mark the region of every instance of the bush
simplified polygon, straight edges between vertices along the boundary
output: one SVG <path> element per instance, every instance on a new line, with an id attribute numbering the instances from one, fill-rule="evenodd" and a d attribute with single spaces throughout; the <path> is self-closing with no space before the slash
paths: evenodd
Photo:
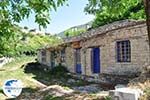
<path id="1" fill-rule="evenodd" d="M 111 100 L 113 99 L 109 96 L 107 96 L 103 99 L 106 100 Z"/>
<path id="2" fill-rule="evenodd" d="M 58 66 L 57 66 L 51 69 L 53 70 L 50 70 L 50 74 L 55 76 L 59 76 L 57 77 L 62 76 L 60 77 L 67 75 L 66 73 L 68 73 L 68 71 L 66 67 L 60 65 Z"/>
<path id="3" fill-rule="evenodd" d="M 144 91 L 145 95 L 144 95 L 139 99 L 142 100 L 149 100 L 150 96 L 150 88 L 146 88 Z"/>

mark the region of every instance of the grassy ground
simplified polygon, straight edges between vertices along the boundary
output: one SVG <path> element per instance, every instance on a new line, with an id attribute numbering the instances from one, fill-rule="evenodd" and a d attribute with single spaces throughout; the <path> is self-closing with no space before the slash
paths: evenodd
<path id="1" fill-rule="evenodd" d="M 44 86 L 48 87 L 50 86 L 57 85 L 62 87 L 66 90 L 73 89 L 74 91 L 73 87 L 83 86 L 85 85 L 94 84 L 96 83 L 89 83 L 81 79 L 76 79 L 65 73 L 67 73 L 63 67 L 57 67 L 55 68 L 51 71 L 46 71 L 42 70 L 42 68 L 47 66 L 41 65 L 35 62 L 35 57 L 31 57 L 23 56 L 24 57 L 19 57 L 15 58 L 15 60 L 8 64 L 7 64 L 1 68 L 0 69 L 0 100 L 4 100 L 8 98 L 3 94 L 2 88 L 1 88 L 4 82 L 8 79 L 18 79 L 22 81 L 24 87 L 22 93 L 17 99 L 18 100 L 36 100 L 42 97 L 42 99 L 40 100 L 111 100 L 111 98 L 106 96 L 99 96 L 98 92 L 94 93 L 85 93 L 77 91 L 73 92 L 71 95 L 57 96 L 50 94 L 55 91 L 51 90 L 40 92 L 38 91 L 44 88 Z M 147 100 L 150 96 L 150 90 L 149 85 L 150 87 L 150 81 L 149 81 L 138 84 L 140 85 L 138 86 L 141 87 L 145 94 L 141 99 L 142 100 Z M 73 78 L 74 82 L 70 83 L 69 84 L 68 80 Z M 101 84 L 100 87 L 102 87 Z M 138 81 L 139 83 L 139 78 Z"/>
<path id="2" fill-rule="evenodd" d="M 108 99 L 101 99 L 94 94 L 82 93 L 77 91 L 73 92 L 74 93 L 70 95 L 66 95 L 59 97 L 52 95 L 51 96 L 51 92 L 55 92 L 54 91 L 50 89 L 50 90 L 42 92 L 38 92 L 39 90 L 44 89 L 45 89 L 44 86 L 48 87 L 51 86 L 56 85 L 60 86 L 66 90 L 72 89 L 72 87 L 77 86 L 82 86 L 90 84 L 94 84 L 93 83 L 89 83 L 84 81 L 85 80 L 74 79 L 74 81 L 73 83 L 69 83 L 68 81 L 69 79 L 73 79 L 73 77 L 67 74 L 66 69 L 65 71 L 64 67 L 57 67 L 55 68 L 51 71 L 45 71 L 41 69 L 46 66 L 42 65 L 41 65 L 35 62 L 35 57 L 27 57 L 26 56 L 22 57 L 16 58 L 16 60 L 0 68 L 0 100 L 4 100 L 8 98 L 3 94 L 2 89 L 3 88 L 1 88 L 4 82 L 8 79 L 18 79 L 22 81 L 24 85 L 24 86 L 23 90 L 21 94 L 17 99 L 18 100 L 36 100 L 42 97 L 42 99 L 40 100 L 84 100 L 84 98 L 90 98 L 87 100 L 110 100 Z M 58 91 L 59 93 L 59 90 Z"/>
<path id="3" fill-rule="evenodd" d="M 0 96 L 0 100 L 2 100 L 6 99 L 6 97 L 2 92 L 2 88 L 1 88 L 4 83 L 7 79 L 17 79 L 21 80 L 24 84 L 23 84 L 26 89 L 29 87 L 31 90 L 31 88 L 33 89 L 37 88 L 37 84 L 35 84 L 35 83 L 31 81 L 34 76 L 33 74 L 28 74 L 24 73 L 24 69 L 20 67 L 23 67 L 21 66 L 27 63 L 32 62 L 34 61 L 35 57 L 29 57 L 25 56 L 23 57 L 19 57 L 17 58 L 12 62 L 8 64 L 7 64 L 1 68 L 0 69 L 0 89 L 1 87 Z"/>
<path id="4" fill-rule="evenodd" d="M 67 83 L 68 80 L 73 78 L 71 76 L 66 74 L 67 73 L 63 71 L 66 70 L 61 68 L 61 67 L 52 71 L 50 71 L 46 72 L 40 69 L 39 66 L 42 67 L 44 66 L 42 65 L 38 65 L 37 63 L 33 63 L 35 62 L 35 57 L 29 57 L 25 56 L 23 57 L 19 57 L 15 60 L 12 62 L 6 65 L 1 68 L 0 69 L 0 100 L 8 99 L 7 98 L 3 93 L 1 88 L 4 83 L 7 79 L 18 79 L 22 81 L 24 86 L 23 91 L 20 97 L 18 97 L 22 99 L 21 100 L 25 98 L 25 99 L 38 98 L 39 94 L 40 96 L 44 95 L 42 100 L 60 100 L 64 98 L 65 97 L 55 97 L 51 95 L 50 95 L 46 92 L 47 93 L 42 93 L 38 94 L 40 93 L 36 92 L 42 88 L 44 88 L 43 85 L 49 86 L 54 85 L 58 85 L 64 87 L 66 90 L 73 87 L 74 86 L 80 86 L 89 84 L 91 84 L 83 81 L 84 80 L 79 80 L 75 79 L 75 82 L 70 84 L 71 83 Z M 71 98 L 68 100 L 73 100 L 79 96 L 79 95 L 80 94 L 76 93 L 71 96 L 70 96 L 66 98 Z M 85 95 L 81 94 L 81 97 L 87 96 L 85 97 L 90 97 L 92 96 L 87 94 Z M 81 100 L 80 98 L 79 100 Z"/>
<path id="5" fill-rule="evenodd" d="M 3 94 L 2 90 L 2 86 L 4 82 L 8 79 L 18 79 L 22 81 L 24 86 L 23 91 L 20 97 L 18 97 L 22 99 L 18 99 L 16 100 L 21 100 L 25 98 L 25 100 L 33 100 L 30 98 L 34 98 L 33 99 L 36 100 L 35 98 L 42 97 L 43 97 L 42 100 L 85 100 L 86 97 L 86 100 L 111 100 L 111 98 L 106 96 L 104 99 L 102 96 L 98 96 L 94 93 L 86 93 L 86 94 L 79 92 L 75 92 L 71 95 L 67 95 L 59 97 L 49 94 L 50 92 L 51 94 L 52 90 L 39 93 L 38 91 L 45 87 L 43 85 L 47 86 L 56 85 L 62 86 L 65 89 L 72 89 L 72 87 L 77 86 L 82 86 L 90 84 L 94 84 L 93 83 L 89 83 L 83 80 L 73 79 L 76 81 L 72 83 L 68 83 L 68 80 L 74 78 L 66 74 L 67 73 L 63 71 L 66 70 L 61 68 L 61 67 L 52 71 L 48 71 L 46 72 L 40 69 L 39 66 L 43 68 L 44 66 L 37 63 L 33 63 L 35 62 L 35 57 L 31 57 L 23 56 L 24 57 L 19 57 L 15 58 L 15 60 L 8 64 L 7 64 L 1 68 L 0 69 L 0 100 L 4 100 L 8 98 Z M 149 85 L 150 87 L 150 81 L 146 81 L 148 82 L 142 83 L 141 82 L 139 86 L 143 88 L 142 90 L 144 90 L 145 94 L 142 98 L 141 100 L 148 100 L 146 99 L 150 97 L 150 90 Z M 148 88 L 145 88 L 146 87 Z"/>

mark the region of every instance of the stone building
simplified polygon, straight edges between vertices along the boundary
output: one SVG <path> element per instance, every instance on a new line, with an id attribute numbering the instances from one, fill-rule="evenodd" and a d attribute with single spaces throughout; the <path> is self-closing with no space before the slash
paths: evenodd
<path id="1" fill-rule="evenodd" d="M 65 49 L 64 45 L 60 45 L 58 46 L 48 47 L 39 49 L 37 53 L 38 59 L 37 57 L 38 62 L 44 65 L 50 66 L 47 68 L 50 69 L 57 66 L 61 64 L 61 65 L 66 66 L 65 59 L 65 51 L 64 47 Z"/>
<path id="2" fill-rule="evenodd" d="M 67 39 L 65 39 L 63 44 L 57 47 L 51 47 L 42 49 L 38 51 L 38 60 L 40 63 L 48 65 L 51 68 L 59 64 L 62 64 L 67 67 L 70 72 L 90 76 L 98 76 L 102 73 L 109 73 L 122 75 L 127 74 L 133 74 L 141 71 L 141 69 L 145 66 L 150 65 L 150 52 L 148 42 L 147 29 L 145 21 L 127 20 L 121 20 L 123 21 L 119 21 L 109 24 L 105 25 L 95 29 L 92 29 L 81 35 Z"/>

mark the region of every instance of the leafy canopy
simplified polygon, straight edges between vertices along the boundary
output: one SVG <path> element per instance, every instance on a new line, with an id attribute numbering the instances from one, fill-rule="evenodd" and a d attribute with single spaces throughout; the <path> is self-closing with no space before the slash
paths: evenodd
<path id="1" fill-rule="evenodd" d="M 89 2 L 85 8 L 85 12 L 89 14 L 93 14 L 96 15 L 95 22 L 94 20 L 93 27 L 96 27 L 109 23 L 119 20 L 128 19 L 138 19 L 136 20 L 141 19 L 139 20 L 144 19 L 145 19 L 144 5 L 143 4 L 142 0 L 89 0 Z"/>
<path id="2" fill-rule="evenodd" d="M 0 0 L 0 10 L 1 16 L 0 14 L 1 20 L 0 20 L 1 22 L 5 21 L 9 23 L 14 22 L 19 22 L 25 18 L 28 18 L 29 17 L 31 13 L 35 13 L 35 22 L 44 27 L 46 27 L 47 24 L 49 24 L 50 18 L 50 11 L 55 10 L 56 12 L 57 8 L 57 7 L 61 6 L 68 0 Z"/>
<path id="3" fill-rule="evenodd" d="M 53 10 L 57 11 L 57 8 L 63 5 L 64 5 L 67 0 L 0 0 L 0 42 L 1 40 L 0 44 L 1 48 L 0 49 L 0 55 L 9 55 L 13 54 L 9 51 L 14 51 L 17 49 L 14 49 L 16 45 L 17 41 L 18 43 L 19 41 L 18 31 L 16 31 L 16 27 L 13 25 L 16 23 L 18 23 L 27 17 L 28 19 L 32 12 L 33 13 L 35 14 L 35 22 L 41 27 L 46 28 L 47 24 L 51 23 L 50 22 L 50 12 Z"/>
<path id="4" fill-rule="evenodd" d="M 7 39 L 4 37 L 2 37 L 3 41 L 0 44 L 1 47 L 4 47 L 2 48 L 0 48 L 0 56 L 16 56 L 24 54 L 26 52 L 33 52 L 35 54 L 37 50 L 37 49 L 41 48 L 45 46 L 50 46 L 48 45 L 54 46 L 59 44 L 63 41 L 61 39 L 55 36 L 49 35 L 51 36 L 43 35 L 35 35 L 32 33 L 23 33 L 20 29 L 20 27 L 16 26 L 15 27 L 15 32 L 11 34 L 14 34 L 12 35 Z"/>
<path id="5" fill-rule="evenodd" d="M 79 29 L 75 30 L 69 29 L 68 31 L 67 29 L 64 33 L 66 37 L 70 37 L 77 36 L 87 31 L 85 30 L 87 29 Z"/>

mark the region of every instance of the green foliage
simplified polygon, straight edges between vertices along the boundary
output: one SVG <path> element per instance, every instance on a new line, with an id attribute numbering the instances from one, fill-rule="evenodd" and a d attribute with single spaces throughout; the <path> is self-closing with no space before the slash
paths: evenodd
<path id="1" fill-rule="evenodd" d="M 63 77 L 66 77 L 68 75 L 66 73 L 68 72 L 67 68 L 63 66 L 59 65 L 59 66 L 54 67 L 50 72 L 51 75 L 55 75 L 55 77 L 61 77 L 59 78 Z"/>
<path id="2" fill-rule="evenodd" d="M 14 57 L 14 60 L 11 62 L 4 65 L 4 68 L 7 69 L 8 68 L 9 70 L 12 66 L 12 68 L 16 67 L 20 67 L 21 66 L 17 66 L 23 64 L 28 61 L 28 62 L 31 61 L 36 61 L 33 59 L 37 58 L 33 56 L 28 56 L 22 55 L 20 56 Z"/>
<path id="3" fill-rule="evenodd" d="M 94 28 L 105 24 L 120 20 L 127 19 L 132 19 L 141 20 L 146 18 L 144 10 L 144 6 L 142 0 L 89 0 L 89 4 L 85 7 L 85 10 L 87 13 L 96 15 L 95 22 L 94 20 L 93 26 Z"/>
<path id="4" fill-rule="evenodd" d="M 86 10 L 84 11 L 90 14 L 96 14 L 99 10 L 103 9 L 100 7 L 102 7 L 101 2 L 101 0 L 88 0 L 89 3 L 87 5 L 84 10 Z M 107 1 L 106 0 L 106 2 L 107 2 Z"/>
<path id="5" fill-rule="evenodd" d="M 17 27 L 13 25 L 15 24 L 13 23 L 18 23 L 24 19 L 30 17 L 31 13 L 34 13 L 35 15 L 35 21 L 39 26 L 40 27 L 46 28 L 47 24 L 51 23 L 50 22 L 50 11 L 55 10 L 57 10 L 57 7 L 59 7 L 63 5 L 67 0 L 0 0 L 0 42 L 1 40 L 0 44 L 1 48 L 0 49 L 0 55 L 11 56 L 16 54 L 16 51 L 28 47 L 24 47 L 24 43 L 20 44 L 16 44 L 21 42 L 20 41 L 19 37 L 21 36 L 18 36 L 20 32 L 19 32 Z M 40 46 L 36 44 L 33 48 L 37 48 Z M 34 38 L 31 39 L 34 39 L 30 41 L 35 41 L 38 37 Z M 29 48 L 27 49 L 31 49 L 30 45 Z"/>
<path id="6" fill-rule="evenodd" d="M 20 45 L 19 43 L 18 46 L 19 44 L 18 49 L 20 51 L 35 51 L 40 48 L 50 45 L 53 46 L 58 44 L 62 42 L 62 40 L 55 36 L 44 36 L 36 35 L 31 37 L 29 36 L 26 37 L 27 40 L 25 41 L 21 41 Z"/>
<path id="7" fill-rule="evenodd" d="M 25 18 L 28 18 L 29 17 L 31 13 L 35 13 L 35 22 L 39 24 L 41 26 L 46 27 L 47 24 L 49 24 L 50 18 L 50 11 L 55 10 L 56 12 L 57 8 L 57 7 L 61 6 L 68 0 L 1 0 L 0 3 L 0 9 L 1 15 L 0 15 L 2 19 L 1 18 L 0 22 L 6 21 L 8 25 L 9 23 L 11 26 L 12 22 L 19 22 Z"/>
<path id="8" fill-rule="evenodd" d="M 0 46 L 1 46 L 0 50 L 0 54 L 3 55 L 7 56 L 10 55 L 10 56 L 15 55 L 16 47 L 18 42 L 20 42 L 21 34 L 18 33 L 20 33 L 17 28 L 18 27 L 15 26 L 11 27 L 14 31 L 10 34 L 9 35 L 5 34 L 2 35 L 1 33 L 0 41 L 1 39 Z"/>
<path id="9" fill-rule="evenodd" d="M 4 56 L 17 56 L 23 54 L 25 52 L 31 52 L 36 53 L 37 49 L 50 45 L 53 46 L 60 44 L 62 41 L 62 40 L 55 36 L 50 36 L 38 35 L 34 35 L 30 33 L 25 33 L 21 32 L 18 26 L 14 26 L 16 27 L 14 28 L 15 32 L 10 35 L 8 39 L 5 37 L 1 37 L 2 41 L 0 44 L 1 46 L 0 50 L 0 54 Z"/>
<path id="10" fill-rule="evenodd" d="M 148 100 L 150 97 L 150 87 L 147 87 L 144 91 L 145 95 L 139 100 Z"/>
<path id="11" fill-rule="evenodd" d="M 0 91 L 3 91 L 2 87 L 0 87 Z"/>
<path id="12" fill-rule="evenodd" d="M 112 100 L 112 97 L 108 96 L 107 96 L 103 99 L 106 100 Z"/>
<path id="13" fill-rule="evenodd" d="M 64 33 L 66 37 L 78 36 L 79 35 L 85 32 L 87 30 L 83 29 L 79 29 L 75 30 L 70 29 L 66 31 L 64 32 L 66 33 Z"/>

